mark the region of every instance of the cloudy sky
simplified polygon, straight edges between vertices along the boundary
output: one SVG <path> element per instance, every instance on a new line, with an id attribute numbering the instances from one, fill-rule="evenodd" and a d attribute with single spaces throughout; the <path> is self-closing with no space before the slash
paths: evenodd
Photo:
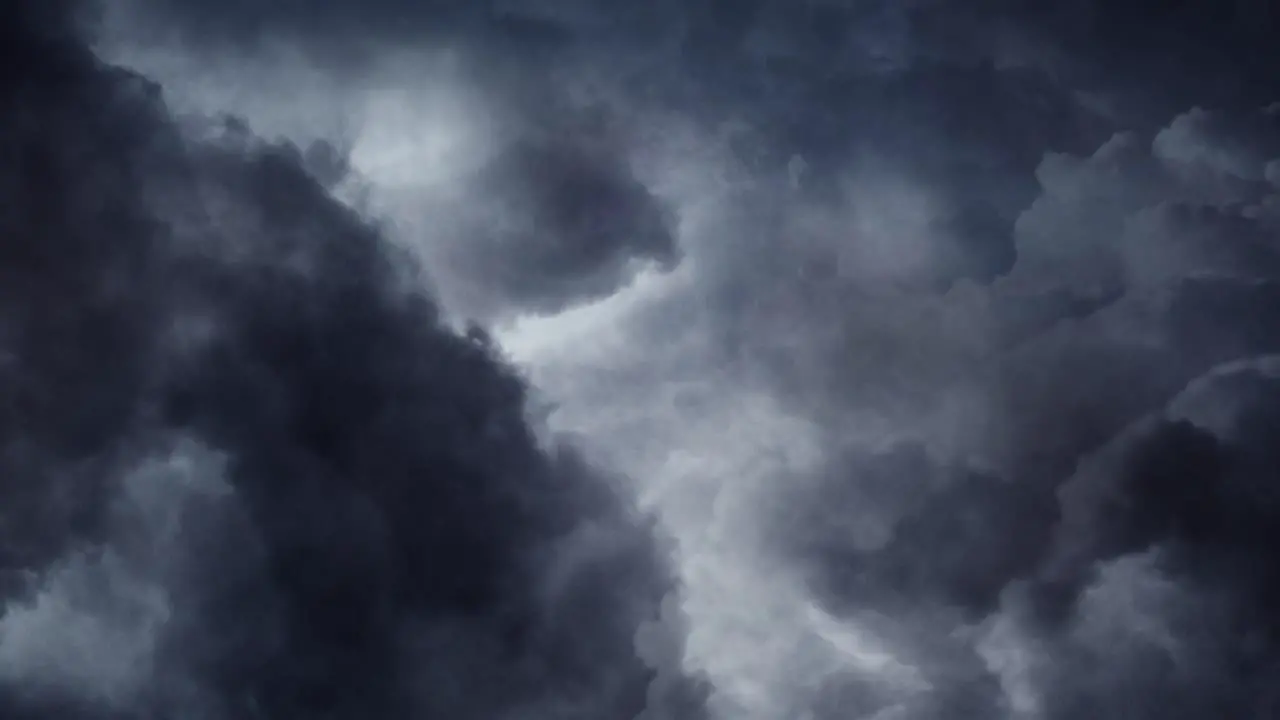
<path id="1" fill-rule="evenodd" d="M 1025 2 L 1009 0 L 103 0 L 12 0 L 0 9 L 0 718 L 27 720 L 1202 720 L 1280 717 L 1280 305 L 1280 11 L 1262 0 Z"/>

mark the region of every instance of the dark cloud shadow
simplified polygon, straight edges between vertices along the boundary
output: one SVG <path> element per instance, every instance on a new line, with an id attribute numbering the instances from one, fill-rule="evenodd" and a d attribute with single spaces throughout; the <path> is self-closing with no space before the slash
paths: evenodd
<path id="1" fill-rule="evenodd" d="M 256 139 L 244 124 L 185 127 L 171 119 L 157 87 L 142 77 L 98 62 L 50 5 L 6 5 L 0 103 L 3 129 L 0 317 L 4 403 L 0 418 L 0 568 L 6 600 L 0 619 L 0 715 L 25 718 L 292 717 L 480 717 L 538 707 L 570 717 L 635 716 L 685 691 L 678 666 L 652 667 L 637 654 L 635 635 L 643 623 L 658 623 L 658 603 L 673 587 L 653 530 L 619 492 L 622 485 L 586 465 L 571 448 L 541 443 L 525 420 L 525 385 L 480 332 L 461 337 L 444 327 L 435 303 L 407 283 L 409 262 L 371 223 L 334 199 L 297 149 Z"/>

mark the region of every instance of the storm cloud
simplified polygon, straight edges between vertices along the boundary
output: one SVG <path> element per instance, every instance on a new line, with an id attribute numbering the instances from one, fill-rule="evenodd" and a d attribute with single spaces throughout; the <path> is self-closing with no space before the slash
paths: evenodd
<path id="1" fill-rule="evenodd" d="M 177 122 L 147 78 L 99 62 L 80 41 L 69 17 L 22 3 L 5 10 L 4 157 L 4 612 L 0 619 L 0 706 L 7 717 L 489 717 L 509 713 L 550 713 L 557 717 L 636 716 L 682 692 L 679 666 L 648 666 L 636 637 L 664 635 L 659 603 L 671 586 L 663 550 L 649 524 L 609 479 L 553 438 L 540 438 L 526 420 L 525 384 L 479 329 L 460 336 L 444 326 L 434 301 L 412 285 L 411 263 L 372 223 L 333 198 L 293 146 L 260 140 L 240 121 Z"/>
<path id="2" fill-rule="evenodd" d="M 1275 545 L 1280 323 L 1280 131 L 1277 16 L 1260 3 L 753 2 L 263 3 L 134 0 L 109 7 L 34 4 L 7 11 L 0 303 L 4 509 L 0 511 L 0 711 L 19 717 L 789 718 L 897 720 L 1270 717 L 1280 711 Z"/>

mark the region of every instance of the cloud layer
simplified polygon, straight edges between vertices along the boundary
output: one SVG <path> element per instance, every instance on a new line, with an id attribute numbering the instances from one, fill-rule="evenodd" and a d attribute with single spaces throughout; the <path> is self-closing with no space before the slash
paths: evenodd
<path id="1" fill-rule="evenodd" d="M 0 515 L 0 712 L 26 718 L 299 717 L 989 720 L 1268 717 L 1280 711 L 1274 541 L 1280 363 L 1280 94 L 1272 81 L 1277 16 L 1255 3 L 806 2 L 604 4 L 595 2 L 226 4 L 133 0 L 76 26 L 65 3 L 8 9 L 4 107 L 0 373 L 13 398 L 0 416 L 4 505 Z"/>
<path id="2" fill-rule="evenodd" d="M 4 255 L 3 573 L 6 602 L 0 620 L 0 712 L 7 717 L 356 717 L 637 716 L 649 705 L 679 703 L 680 670 L 638 643 L 638 635 L 665 636 L 658 603 L 671 587 L 663 552 L 651 527 L 608 480 L 556 440 L 540 441 L 525 419 L 524 384 L 478 329 L 463 337 L 445 328 L 433 300 L 414 287 L 409 261 L 371 223 L 332 197 L 292 146 L 259 140 L 240 123 L 186 124 L 173 119 L 148 79 L 98 62 L 76 38 L 68 20 L 24 4 L 5 11 L 7 75 L 4 79 Z"/>

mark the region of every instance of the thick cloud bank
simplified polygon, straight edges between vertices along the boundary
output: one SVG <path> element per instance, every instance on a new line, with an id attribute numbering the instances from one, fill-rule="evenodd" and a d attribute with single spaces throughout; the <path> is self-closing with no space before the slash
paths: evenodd
<path id="1" fill-rule="evenodd" d="M 565 344 L 573 348 L 625 317 L 634 339 L 591 344 L 606 360 L 539 343 L 534 322 L 512 339 L 542 365 L 538 381 L 568 397 L 561 422 L 598 436 L 601 449 L 657 479 L 649 491 L 689 553 L 685 593 L 691 618 L 690 656 L 713 680 L 712 711 L 724 717 L 1067 718 L 1117 717 L 1265 717 L 1274 712 L 1277 665 L 1270 528 L 1274 523 L 1274 373 L 1280 293 L 1276 271 L 1280 192 L 1273 176 L 1277 117 L 1269 108 L 1242 115 L 1196 109 L 1152 133 L 1120 132 L 1089 154 L 1047 154 L 1034 173 L 1040 190 L 1012 224 L 1016 262 L 989 285 L 962 280 L 932 291 L 938 271 L 957 268 L 955 257 L 932 247 L 912 254 L 910 241 L 946 242 L 950 235 L 915 229 L 906 208 L 929 209 L 928 194 L 907 181 L 851 182 L 848 201 L 797 198 L 782 182 L 752 181 L 717 199 L 690 239 L 700 245 L 685 273 L 601 319 L 583 315 Z M 631 360 L 618 350 L 661 339 L 668 348 Z M 625 438 L 654 436 L 661 453 L 635 449 Z M 859 216 L 874 200 L 878 222 L 860 227 Z M 631 404 L 625 414 L 599 408 L 607 401 Z M 643 391 L 604 389 L 626 380 Z"/>
<path id="2" fill-rule="evenodd" d="M 134 0 L 97 8 L 41 3 L 6 10 L 0 253 L 0 593 L 0 715 L 22 718 L 644 718 L 648 720 L 1213 720 L 1280 716 L 1280 566 L 1276 559 L 1280 422 L 1280 16 L 1260 2 L 744 1 L 617 3 L 586 1 L 226 3 Z"/>
<path id="3" fill-rule="evenodd" d="M 332 198 L 291 146 L 260 141 L 236 121 L 176 124 L 152 82 L 100 63 L 79 43 L 70 20 L 45 3 L 5 5 L 0 121 L 3 125 L 2 303 L 4 408 L 0 428 L 3 505 L 0 526 L 0 714 L 8 718 L 597 717 L 680 716 L 680 670 L 651 648 L 665 635 L 658 604 L 669 588 L 663 553 L 648 526 L 610 484 L 568 449 L 539 443 L 525 420 L 524 385 L 479 331 L 462 338 L 443 327 L 434 303 L 411 286 L 405 258 L 368 222 Z"/>

